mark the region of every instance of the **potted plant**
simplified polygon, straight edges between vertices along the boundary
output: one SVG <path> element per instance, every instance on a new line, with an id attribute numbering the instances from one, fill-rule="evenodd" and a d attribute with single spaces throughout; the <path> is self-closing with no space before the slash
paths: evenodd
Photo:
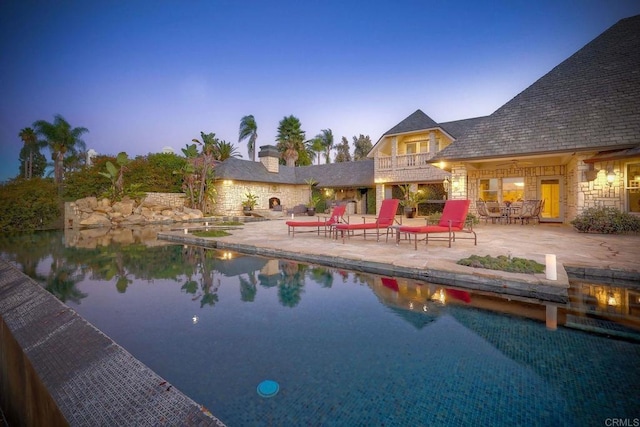
<path id="1" fill-rule="evenodd" d="M 417 213 L 417 208 L 420 203 L 424 203 L 427 198 L 422 190 L 415 191 L 415 192 L 411 190 L 409 184 L 400 186 L 403 193 L 403 199 L 399 202 L 404 208 L 404 213 L 407 218 L 414 218 Z"/>
<path id="2" fill-rule="evenodd" d="M 322 198 L 318 195 L 312 195 L 307 205 L 307 215 L 310 216 L 314 216 L 315 214 L 316 208 L 319 203 L 320 203 L 321 199 Z"/>
<path id="3" fill-rule="evenodd" d="M 250 216 L 252 211 L 255 207 L 257 203 L 257 196 L 252 193 L 250 191 L 245 194 L 245 199 L 242 203 L 243 209 L 243 211 L 246 216 Z"/>

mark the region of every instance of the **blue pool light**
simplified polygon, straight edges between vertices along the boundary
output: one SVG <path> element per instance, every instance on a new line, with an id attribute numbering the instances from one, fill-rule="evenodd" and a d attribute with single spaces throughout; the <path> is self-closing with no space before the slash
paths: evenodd
<path id="1" fill-rule="evenodd" d="M 270 380 L 265 380 L 258 385 L 257 390 L 258 394 L 262 397 L 271 397 L 277 394 L 279 390 L 279 386 L 277 382 Z"/>

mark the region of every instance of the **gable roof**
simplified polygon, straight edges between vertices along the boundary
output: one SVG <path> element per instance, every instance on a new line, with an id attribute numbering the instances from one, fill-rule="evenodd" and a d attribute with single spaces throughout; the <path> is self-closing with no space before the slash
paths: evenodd
<path id="1" fill-rule="evenodd" d="M 640 143 L 640 15 L 621 20 L 515 97 L 475 127 L 472 132 L 460 138 L 434 156 L 430 161 L 482 159 L 555 152 L 588 151 L 630 147 Z"/>
<path id="2" fill-rule="evenodd" d="M 419 109 L 413 113 L 395 126 L 383 134 L 383 136 L 404 133 L 415 131 L 435 128 L 440 126 L 436 122 Z"/>
<path id="3" fill-rule="evenodd" d="M 374 160 L 366 160 L 297 167 L 292 167 L 280 165 L 278 173 L 269 172 L 261 162 L 256 162 L 234 158 L 230 158 L 216 166 L 215 171 L 216 179 L 223 179 L 278 184 L 306 184 L 305 180 L 313 178 L 318 183 L 318 187 L 344 188 L 355 187 L 374 187 Z"/>

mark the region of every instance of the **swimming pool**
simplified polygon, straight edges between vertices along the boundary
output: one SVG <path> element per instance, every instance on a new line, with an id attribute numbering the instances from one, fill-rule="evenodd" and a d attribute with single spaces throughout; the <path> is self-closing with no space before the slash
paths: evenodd
<path id="1" fill-rule="evenodd" d="M 87 249 L 70 248 L 42 257 L 32 268 L 41 279 L 53 276 L 49 265 L 64 266 L 73 283 L 45 280 L 69 305 L 139 359 L 229 425 L 602 425 L 606 419 L 637 419 L 640 409 L 639 344 L 563 328 L 550 332 L 544 325 L 544 307 L 428 284 L 190 247 L 174 246 L 143 248 L 133 245 L 112 245 Z M 255 388 L 266 379 L 279 382 L 279 392 L 270 398 L 260 397 Z M 515 313 L 526 313 L 530 318 L 502 314 L 488 309 L 501 306 Z"/>

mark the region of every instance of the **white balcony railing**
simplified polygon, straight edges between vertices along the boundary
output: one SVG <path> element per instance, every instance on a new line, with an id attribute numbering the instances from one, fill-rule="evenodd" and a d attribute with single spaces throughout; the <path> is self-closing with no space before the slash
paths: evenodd
<path id="1" fill-rule="evenodd" d="M 428 164 L 427 162 L 433 155 L 429 153 L 416 153 L 418 154 L 398 155 L 396 157 L 396 168 L 416 168 L 423 167 Z M 394 164 L 392 156 L 377 157 L 377 170 L 390 170 L 394 169 Z"/>

